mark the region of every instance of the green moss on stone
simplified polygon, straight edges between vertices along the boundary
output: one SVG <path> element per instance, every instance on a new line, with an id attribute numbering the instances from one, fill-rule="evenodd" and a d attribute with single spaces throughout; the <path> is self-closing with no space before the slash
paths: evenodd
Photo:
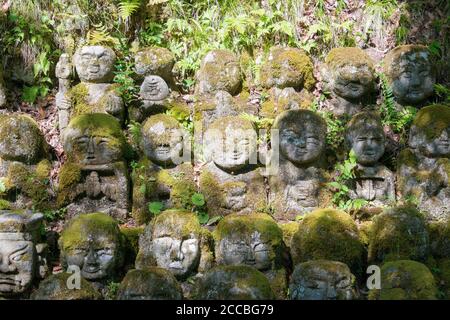
<path id="1" fill-rule="evenodd" d="M 449 127 L 450 123 L 450 106 L 442 104 L 435 104 L 433 105 L 427 106 L 419 110 L 413 122 L 413 126 L 425 134 L 425 137 L 429 140 L 439 137 L 443 130 Z"/>
<path id="2" fill-rule="evenodd" d="M 58 208 L 68 204 L 74 200 L 76 192 L 75 188 L 77 184 L 81 181 L 82 177 L 81 168 L 79 165 L 69 162 L 63 165 L 59 173 L 59 181 L 57 201 Z"/>
<path id="3" fill-rule="evenodd" d="M 325 59 L 325 63 L 329 65 L 333 69 L 341 68 L 348 65 L 358 67 L 363 66 L 367 66 L 369 69 L 374 70 L 374 64 L 372 60 L 362 49 L 355 47 L 343 47 L 339 48 L 335 48 L 330 51 Z"/>

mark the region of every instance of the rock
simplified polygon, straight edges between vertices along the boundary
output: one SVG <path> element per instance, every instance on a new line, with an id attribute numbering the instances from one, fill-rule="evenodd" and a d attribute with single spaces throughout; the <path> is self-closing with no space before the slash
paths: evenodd
<path id="1" fill-rule="evenodd" d="M 130 270 L 122 281 L 117 294 L 117 300 L 182 300 L 183 298 L 182 289 L 171 272 L 162 268 L 152 267 L 145 270 Z"/>
<path id="2" fill-rule="evenodd" d="M 351 272 L 347 265 L 341 262 L 325 260 L 313 260 L 296 265 L 290 281 L 290 300 L 351 300 L 357 298 L 356 287 L 355 289 L 356 281 L 355 277 Z"/>
<path id="3" fill-rule="evenodd" d="M 173 84 L 173 75 L 172 70 L 174 66 L 175 62 L 175 57 L 168 49 L 159 47 L 149 47 L 141 50 L 136 53 L 135 58 L 135 71 L 138 76 L 143 78 L 147 76 L 158 76 L 162 78 L 166 83 Z"/>
<path id="4" fill-rule="evenodd" d="M 398 260 L 385 263 L 381 269 L 381 290 L 374 289 L 369 292 L 369 300 L 433 300 L 437 298 L 437 289 L 433 275 L 427 267 L 421 263 L 409 260 Z"/>
<path id="5" fill-rule="evenodd" d="M 270 284 L 264 274 L 249 266 L 218 266 L 206 273 L 200 282 L 196 298 L 200 300 L 269 300 L 274 299 L 274 295 L 271 289 Z"/>

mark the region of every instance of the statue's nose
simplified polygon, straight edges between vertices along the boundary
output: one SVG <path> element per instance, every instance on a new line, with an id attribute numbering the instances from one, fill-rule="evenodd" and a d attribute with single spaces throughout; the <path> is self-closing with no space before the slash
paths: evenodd
<path id="1" fill-rule="evenodd" d="M 97 255 L 93 249 L 90 249 L 87 256 L 86 257 L 86 264 L 89 265 L 93 265 L 97 264 Z"/>
<path id="2" fill-rule="evenodd" d="M 2 256 L 4 257 L 0 257 L 1 258 L 0 263 L 0 273 L 11 273 L 16 271 L 16 268 L 14 264 L 10 263 L 9 257 L 6 255 Z"/>

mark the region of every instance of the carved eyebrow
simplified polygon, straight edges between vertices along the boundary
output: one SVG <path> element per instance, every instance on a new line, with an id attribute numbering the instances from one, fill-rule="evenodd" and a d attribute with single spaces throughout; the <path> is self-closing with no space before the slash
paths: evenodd
<path id="1" fill-rule="evenodd" d="M 11 253 L 10 253 L 9 257 L 14 257 L 20 255 L 21 255 L 27 251 L 29 244 L 23 244 L 23 245 Z"/>

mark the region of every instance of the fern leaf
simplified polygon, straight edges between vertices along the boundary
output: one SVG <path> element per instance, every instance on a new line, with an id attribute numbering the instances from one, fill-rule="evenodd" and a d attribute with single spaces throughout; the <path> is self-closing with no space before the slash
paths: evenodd
<path id="1" fill-rule="evenodd" d="M 119 17 L 125 20 L 132 16 L 139 8 L 141 4 L 141 0 L 123 0 L 119 3 L 118 8 Z"/>

